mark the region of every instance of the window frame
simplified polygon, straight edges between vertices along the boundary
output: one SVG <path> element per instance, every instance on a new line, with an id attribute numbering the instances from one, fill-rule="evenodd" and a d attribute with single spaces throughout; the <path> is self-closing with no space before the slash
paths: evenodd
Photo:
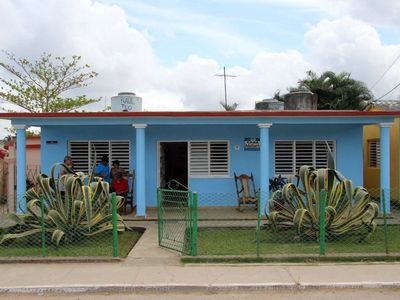
<path id="1" fill-rule="evenodd" d="M 376 138 L 372 139 L 368 139 L 367 142 L 367 148 L 368 154 L 367 152 L 368 162 L 368 168 L 375 169 L 380 169 L 381 156 L 380 145 L 380 140 L 379 138 Z M 371 159 L 371 147 L 372 143 L 375 143 L 375 165 L 371 165 L 372 160 Z"/>
<path id="2" fill-rule="evenodd" d="M 228 140 L 189 140 L 187 141 L 188 145 L 188 177 L 197 179 L 202 178 L 229 178 L 230 176 L 230 162 L 231 158 L 230 149 L 230 141 Z M 211 174 L 211 144 L 214 143 L 226 143 L 227 149 L 226 158 L 227 156 L 226 173 L 224 174 Z M 207 143 L 207 174 L 192 174 L 192 166 L 191 168 L 192 163 L 191 148 L 192 143 Z"/>
<path id="3" fill-rule="evenodd" d="M 132 161 L 132 155 L 131 140 L 103 140 L 97 139 L 95 140 L 68 140 L 68 154 L 75 160 L 73 155 L 71 152 L 71 143 L 87 143 L 87 171 L 81 171 L 83 172 L 88 173 L 93 165 L 94 156 L 93 158 L 91 148 L 92 143 L 108 143 L 108 147 L 109 165 L 111 168 L 112 161 L 117 159 L 121 162 L 121 157 L 112 154 L 112 143 L 116 143 L 121 142 L 128 144 L 128 151 L 127 162 L 126 164 L 122 163 L 121 166 L 129 172 L 131 171 Z M 97 157 L 96 164 L 100 162 L 102 154 Z M 78 171 L 82 170 L 75 170 Z"/>
<path id="4" fill-rule="evenodd" d="M 297 140 L 280 139 L 274 141 L 274 155 L 273 153 L 274 161 L 274 173 L 276 177 L 280 175 L 284 177 L 292 176 L 297 173 L 297 162 L 298 160 L 296 156 L 296 143 L 299 142 L 305 143 L 308 142 L 312 142 L 312 158 L 311 156 L 312 163 L 312 167 L 316 168 L 318 164 L 317 163 L 317 142 L 325 142 L 332 143 L 333 147 L 333 156 L 336 163 L 337 144 L 336 140 L 331 139 L 327 140 L 322 140 L 318 139 L 314 140 L 307 139 Z M 292 150 L 292 156 L 291 163 L 292 173 L 277 173 L 277 166 L 276 145 L 280 142 L 290 143 Z"/>

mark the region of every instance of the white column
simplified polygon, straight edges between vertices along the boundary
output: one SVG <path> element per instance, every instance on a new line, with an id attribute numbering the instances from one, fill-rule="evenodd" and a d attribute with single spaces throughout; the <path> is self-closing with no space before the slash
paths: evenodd
<path id="1" fill-rule="evenodd" d="M 25 213 L 27 205 L 25 196 L 26 190 L 26 125 L 15 125 L 13 126 L 16 130 L 16 153 L 17 175 L 17 191 L 16 206 L 17 213 Z"/>
<path id="2" fill-rule="evenodd" d="M 272 123 L 263 123 L 257 125 L 260 129 L 260 204 L 259 202 L 260 207 L 259 211 L 263 214 L 264 212 L 268 214 L 269 212 L 269 207 L 267 203 L 269 196 L 269 178 L 270 176 L 269 171 L 270 167 L 269 160 L 270 153 L 269 148 L 269 129 L 272 125 Z"/>
<path id="3" fill-rule="evenodd" d="M 136 216 L 146 216 L 146 198 L 145 185 L 146 179 L 145 181 L 146 176 L 145 161 L 145 129 L 147 126 L 147 124 L 135 124 L 131 125 L 136 128 L 136 140 L 135 145 L 136 153 L 135 151 L 136 171 L 136 179 L 135 177 L 136 183 Z"/>
<path id="4" fill-rule="evenodd" d="M 380 129 L 380 184 L 381 194 L 384 193 L 384 199 L 381 199 L 381 210 L 383 213 L 383 200 L 385 204 L 385 212 L 389 214 L 391 210 L 390 207 L 390 196 L 391 198 L 390 189 L 390 129 L 393 123 L 379 123 Z"/>

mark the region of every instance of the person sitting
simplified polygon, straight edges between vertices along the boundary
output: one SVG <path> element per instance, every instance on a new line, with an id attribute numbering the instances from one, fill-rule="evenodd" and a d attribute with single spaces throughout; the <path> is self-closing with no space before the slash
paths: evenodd
<path id="1" fill-rule="evenodd" d="M 107 155 L 103 155 L 100 163 L 96 165 L 95 174 L 97 176 L 103 178 L 103 180 L 109 183 L 110 185 L 111 181 L 110 174 L 110 169 L 108 163 L 109 163 L 109 159 Z"/>
<path id="2" fill-rule="evenodd" d="M 119 173 L 121 173 L 123 177 L 124 175 L 125 177 L 126 173 L 123 168 L 120 167 L 120 163 L 119 160 L 115 160 L 112 162 L 112 166 L 110 174 L 111 182 L 117 178 L 118 174 Z"/>
<path id="3" fill-rule="evenodd" d="M 123 173 L 121 172 L 116 172 L 115 174 L 115 178 L 113 179 L 111 187 L 113 192 L 115 192 L 117 196 L 121 196 L 124 197 L 124 201 L 126 201 L 126 198 L 128 194 L 129 188 L 127 179 L 123 177 Z"/>

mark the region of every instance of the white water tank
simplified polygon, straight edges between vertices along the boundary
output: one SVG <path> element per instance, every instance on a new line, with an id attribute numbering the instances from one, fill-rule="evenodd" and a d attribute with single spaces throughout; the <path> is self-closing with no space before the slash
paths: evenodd
<path id="1" fill-rule="evenodd" d="M 142 98 L 139 97 L 134 94 L 136 93 L 128 92 L 121 92 L 116 96 L 111 97 L 111 111 L 116 112 L 135 112 L 142 111 Z"/>

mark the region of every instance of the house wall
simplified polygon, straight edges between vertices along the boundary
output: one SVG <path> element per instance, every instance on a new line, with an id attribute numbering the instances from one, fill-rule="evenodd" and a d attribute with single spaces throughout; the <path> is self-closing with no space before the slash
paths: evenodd
<path id="1" fill-rule="evenodd" d="M 208 193 L 214 197 L 200 197 L 198 205 L 236 205 L 236 200 L 233 174 L 254 173 L 256 187 L 259 187 L 260 170 L 259 165 L 259 151 L 244 151 L 243 146 L 245 137 L 259 137 L 259 128 L 255 125 L 167 125 L 163 126 L 155 125 L 146 127 L 146 188 L 147 206 L 156 207 L 156 191 L 158 175 L 157 146 L 157 141 L 216 140 L 229 140 L 230 150 L 230 175 L 225 178 L 189 178 L 189 189 L 203 194 Z M 270 129 L 270 175 L 274 174 L 274 141 L 278 139 L 297 140 L 335 140 L 337 152 L 336 160 L 338 168 L 343 175 L 353 180 L 355 185 L 361 185 L 363 180 L 362 145 L 362 126 L 357 124 L 351 125 L 273 125 Z M 131 140 L 131 169 L 135 168 L 134 156 L 135 134 L 135 129 L 130 126 L 80 126 L 75 129 L 71 126 L 57 126 L 47 127 L 43 126 L 42 131 L 42 170 L 47 174 L 55 162 L 60 162 L 67 153 L 68 149 L 68 140 L 125 139 Z M 57 144 L 46 144 L 47 140 L 58 141 Z M 235 146 L 239 146 L 239 150 L 235 150 Z M 220 197 L 216 197 L 218 193 Z"/>

